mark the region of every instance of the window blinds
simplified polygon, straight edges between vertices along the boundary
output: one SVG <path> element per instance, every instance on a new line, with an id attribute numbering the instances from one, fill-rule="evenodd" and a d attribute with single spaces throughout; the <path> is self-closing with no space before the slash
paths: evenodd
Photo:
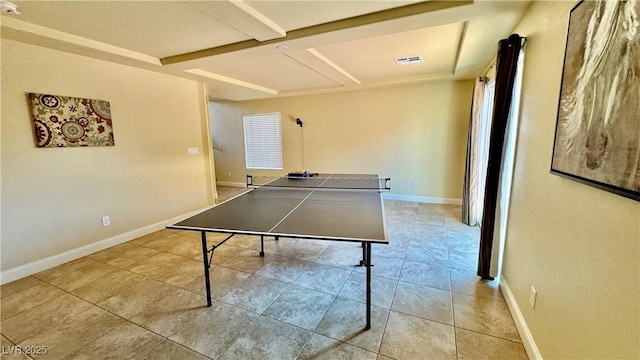
<path id="1" fill-rule="evenodd" d="M 264 169 L 283 170 L 282 149 L 281 118 L 281 114 L 277 112 L 275 113 L 268 113 L 243 115 L 245 144 L 246 169 Z"/>

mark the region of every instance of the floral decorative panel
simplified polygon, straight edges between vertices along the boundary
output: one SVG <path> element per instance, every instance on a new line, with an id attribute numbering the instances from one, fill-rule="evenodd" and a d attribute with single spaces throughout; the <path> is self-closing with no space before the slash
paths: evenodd
<path id="1" fill-rule="evenodd" d="M 64 96 L 30 93 L 34 130 L 36 141 L 38 147 L 71 147 L 94 146 L 114 146 L 114 139 L 110 105 L 109 101 L 90 99 L 86 99 Z"/>

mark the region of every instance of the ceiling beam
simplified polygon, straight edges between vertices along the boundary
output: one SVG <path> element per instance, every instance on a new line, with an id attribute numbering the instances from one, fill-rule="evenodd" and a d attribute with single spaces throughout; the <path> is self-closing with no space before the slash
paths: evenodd
<path id="1" fill-rule="evenodd" d="M 265 41 L 278 38 L 282 38 L 286 36 L 286 31 L 262 14 L 244 2 L 239 0 L 232 0 L 228 1 L 190 1 L 187 4 L 222 22 L 252 38 L 259 41 Z"/>
<path id="2" fill-rule="evenodd" d="M 91 39 L 42 26 L 7 16 L 2 16 L 2 37 L 16 40 L 36 45 L 97 58 L 105 59 L 105 54 L 111 61 L 123 63 L 142 64 L 156 66 L 162 65 L 160 59 L 134 51 L 111 45 Z"/>
<path id="3" fill-rule="evenodd" d="M 357 79 L 352 75 L 327 58 L 316 50 L 311 48 L 306 50 L 307 51 L 339 73 L 346 77 L 352 81 L 356 84 L 361 84 L 361 81 Z"/>
<path id="4" fill-rule="evenodd" d="M 286 31 L 277 24 L 272 21 L 264 15 L 253 8 L 247 4 L 243 1 L 239 0 L 231 0 L 231 3 L 240 9 L 265 26 L 277 35 L 276 36 L 266 37 L 253 37 L 257 40 L 262 41 L 270 40 L 274 38 L 286 37 Z"/>
<path id="5" fill-rule="evenodd" d="M 215 80 L 238 86 L 255 90 L 274 95 L 278 94 L 277 90 L 265 87 L 247 82 L 218 74 L 213 73 L 200 69 L 192 69 L 188 70 L 185 70 L 185 72 Z"/>
<path id="6" fill-rule="evenodd" d="M 327 33 L 401 18 L 453 8 L 466 5 L 473 4 L 472 0 L 454 1 L 443 1 L 433 0 L 408 5 L 353 17 L 290 31 L 286 35 L 285 37 L 261 41 L 253 39 L 216 47 L 163 58 L 160 60 L 163 65 L 175 64 L 204 58 L 265 45 Z"/>
<path id="7" fill-rule="evenodd" d="M 463 26 L 458 44 L 458 45 L 452 70 L 452 74 L 456 76 L 459 65 L 461 55 L 465 40 L 468 29 L 468 24 L 470 23 L 466 20 L 463 24 Z"/>

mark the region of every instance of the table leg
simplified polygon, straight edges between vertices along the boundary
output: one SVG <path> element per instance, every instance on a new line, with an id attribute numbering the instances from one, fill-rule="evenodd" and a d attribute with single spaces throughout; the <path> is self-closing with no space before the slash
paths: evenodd
<path id="1" fill-rule="evenodd" d="M 364 249 L 364 265 L 366 268 L 366 325 L 365 330 L 369 330 L 371 327 L 371 243 L 363 243 Z"/>
<path id="2" fill-rule="evenodd" d="M 202 231 L 201 233 L 202 249 L 203 255 L 204 271 L 206 291 L 207 303 L 208 307 L 212 306 L 211 293 L 210 280 L 210 276 L 209 271 L 210 267 L 209 260 L 207 254 L 208 253 L 207 244 L 206 232 Z"/>
<path id="3" fill-rule="evenodd" d="M 261 250 L 259 254 L 260 254 L 260 257 L 264 257 L 264 235 L 262 235 L 260 236 L 261 240 Z"/>

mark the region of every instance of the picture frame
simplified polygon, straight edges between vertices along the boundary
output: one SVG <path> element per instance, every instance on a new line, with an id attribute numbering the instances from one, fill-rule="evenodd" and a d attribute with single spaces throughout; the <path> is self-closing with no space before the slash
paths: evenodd
<path id="1" fill-rule="evenodd" d="M 579 1 L 570 12 L 551 166 L 551 173 L 590 185 L 640 202 L 640 100 L 640 15 L 640 0 L 620 1 L 599 1 Z"/>

